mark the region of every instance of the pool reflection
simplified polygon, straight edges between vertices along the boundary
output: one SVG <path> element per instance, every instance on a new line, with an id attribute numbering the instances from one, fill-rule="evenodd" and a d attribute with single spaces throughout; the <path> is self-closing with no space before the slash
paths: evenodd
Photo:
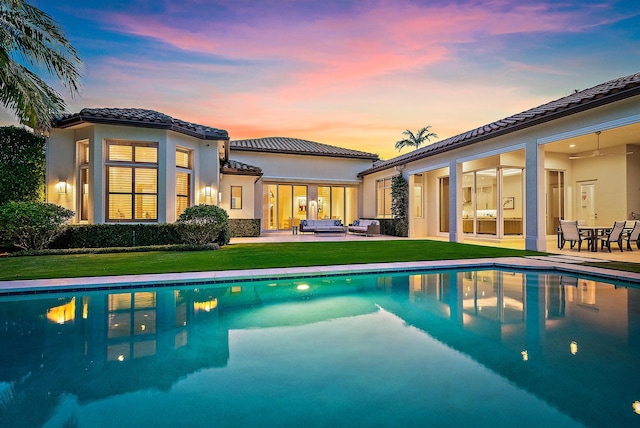
<path id="1" fill-rule="evenodd" d="M 385 276 L 361 276 L 265 282 L 236 283 L 229 287 L 165 288 L 100 293 L 90 292 L 40 299 L 33 296 L 4 297 L 0 302 L 0 417 L 10 425 L 43 425 L 62 396 L 73 393 L 80 403 L 150 387 L 165 390 L 182 377 L 202 369 L 227 366 L 229 359 L 229 331 L 242 329 L 303 325 L 321 321 L 373 313 L 383 308 L 450 347 L 465 354 L 519 386 L 555 406 L 573 418 L 589 425 L 604 425 L 613 421 L 638 423 L 635 413 L 640 395 L 637 362 L 640 355 L 640 290 L 588 279 L 546 274 L 490 270 L 482 271 L 446 271 L 424 274 L 397 274 Z M 329 300 L 324 298 L 352 295 L 359 299 Z"/>

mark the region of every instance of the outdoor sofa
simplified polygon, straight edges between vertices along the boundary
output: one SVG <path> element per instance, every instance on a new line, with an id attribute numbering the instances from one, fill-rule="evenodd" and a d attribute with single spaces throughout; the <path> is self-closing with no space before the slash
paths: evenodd
<path id="1" fill-rule="evenodd" d="M 307 219 L 300 222 L 299 231 L 303 233 L 307 232 L 316 234 L 321 233 L 341 233 L 346 234 L 345 228 L 341 220 L 328 219 L 320 220 L 311 220 Z"/>
<path id="2" fill-rule="evenodd" d="M 348 226 L 348 232 L 355 234 L 363 234 L 367 236 L 378 235 L 380 234 L 380 225 L 379 221 L 375 220 L 363 219 L 359 219 L 354 221 L 352 225 Z"/>

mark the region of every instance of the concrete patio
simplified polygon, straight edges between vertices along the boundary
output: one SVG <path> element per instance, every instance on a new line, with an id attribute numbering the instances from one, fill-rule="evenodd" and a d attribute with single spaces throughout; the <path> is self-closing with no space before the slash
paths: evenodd
<path id="1" fill-rule="evenodd" d="M 299 242 L 355 241 L 394 240 L 404 240 L 413 239 L 384 235 L 368 236 L 349 234 L 345 235 L 339 234 L 327 234 L 321 235 L 307 234 L 293 234 L 289 231 L 278 231 L 274 232 L 263 232 L 260 237 L 242 238 L 232 238 L 230 244 L 249 243 Z M 617 245 L 612 246 L 612 252 L 605 251 L 590 252 L 584 244 L 580 252 L 576 249 L 571 249 L 568 244 L 562 249 L 557 248 L 556 236 L 547 238 L 547 253 L 583 259 L 588 259 L 640 263 L 640 252 L 634 244 L 633 251 L 626 250 L 626 242 L 623 246 L 624 251 L 620 252 Z M 464 243 L 471 244 L 517 249 L 524 249 L 524 239 L 517 239 L 501 240 L 503 241 L 476 239 L 465 239 Z M 424 239 L 446 241 L 445 237 L 429 237 Z"/>

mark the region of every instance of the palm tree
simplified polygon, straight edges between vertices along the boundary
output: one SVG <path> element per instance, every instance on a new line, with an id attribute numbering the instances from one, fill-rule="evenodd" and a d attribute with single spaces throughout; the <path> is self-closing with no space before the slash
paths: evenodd
<path id="1" fill-rule="evenodd" d="M 430 142 L 430 137 L 438 138 L 437 134 L 429 131 L 432 126 L 427 126 L 419 130 L 416 134 L 408 129 L 402 133 L 408 137 L 395 143 L 395 148 L 399 151 L 406 147 L 412 147 L 419 148 L 425 141 Z"/>
<path id="2" fill-rule="evenodd" d="M 50 127 L 54 118 L 66 111 L 66 104 L 60 95 L 33 71 L 26 67 L 33 68 L 57 79 L 72 96 L 78 94 L 80 73 L 82 63 L 76 51 L 66 38 L 58 24 L 47 14 L 22 0 L 0 0 L 0 101 L 6 108 L 14 113 L 22 124 L 29 126 L 35 130 L 45 130 Z"/>

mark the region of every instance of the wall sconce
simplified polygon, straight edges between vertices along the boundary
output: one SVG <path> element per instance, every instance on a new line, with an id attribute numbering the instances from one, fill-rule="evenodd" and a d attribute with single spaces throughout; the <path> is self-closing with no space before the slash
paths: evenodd
<path id="1" fill-rule="evenodd" d="M 222 200 L 222 194 L 220 191 L 218 194 L 218 202 L 219 204 Z"/>
<path id="2" fill-rule="evenodd" d="M 66 194 L 67 190 L 67 184 L 65 181 L 61 180 L 57 183 L 56 187 L 57 193 L 60 194 Z"/>
<path id="3" fill-rule="evenodd" d="M 205 197 L 211 197 L 212 195 L 212 187 L 210 186 L 206 186 L 205 185 L 204 190 Z"/>

